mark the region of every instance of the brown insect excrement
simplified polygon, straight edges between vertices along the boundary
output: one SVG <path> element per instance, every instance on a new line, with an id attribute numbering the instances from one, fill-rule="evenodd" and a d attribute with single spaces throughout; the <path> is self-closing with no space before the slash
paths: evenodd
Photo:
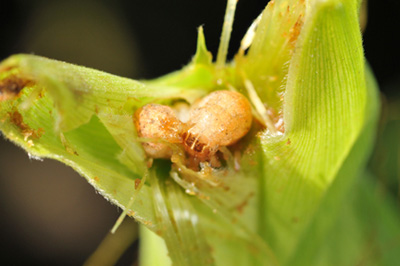
<path id="1" fill-rule="evenodd" d="M 18 96 L 22 89 L 28 86 L 31 86 L 35 83 L 30 79 L 26 79 L 28 78 L 21 77 L 21 75 L 14 74 L 7 77 L 0 81 L 0 101 L 11 99 Z"/>
<path id="2" fill-rule="evenodd" d="M 10 118 L 10 122 L 16 126 L 18 127 L 25 139 L 31 138 L 34 139 L 39 139 L 44 133 L 44 129 L 40 128 L 36 130 L 29 127 L 23 120 L 23 116 L 16 110 L 8 114 Z"/>

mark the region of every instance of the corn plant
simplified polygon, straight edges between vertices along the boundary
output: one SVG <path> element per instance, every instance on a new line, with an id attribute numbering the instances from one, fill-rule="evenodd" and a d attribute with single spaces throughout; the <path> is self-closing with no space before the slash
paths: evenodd
<path id="1" fill-rule="evenodd" d="M 219 50 L 215 60 L 207 49 L 204 31 L 199 27 L 196 52 L 190 63 L 182 69 L 153 80 L 136 81 L 87 68 L 32 55 L 14 55 L 0 63 L 0 128 L 4 136 L 35 157 L 55 159 L 68 165 L 81 174 L 100 194 L 123 210 L 112 231 L 116 231 L 125 216 L 135 219 L 140 226 L 140 265 L 393 265 L 397 262 L 400 231 L 399 217 L 388 200 L 374 193 L 371 174 L 365 168 L 373 146 L 379 106 L 376 83 L 363 54 L 359 15 L 361 7 L 361 0 L 276 0 L 270 2 L 250 27 L 232 61 L 226 59 L 237 0 L 228 0 Z M 216 92 L 242 96 L 248 107 L 220 98 L 200 106 Z M 223 132 L 230 135 L 228 143 L 218 132 Z M 202 119 L 194 118 L 201 108 Z M 237 132 L 247 125 L 243 135 Z M 150 110 L 142 119 L 143 110 Z M 203 129 L 195 131 L 195 125 Z"/>

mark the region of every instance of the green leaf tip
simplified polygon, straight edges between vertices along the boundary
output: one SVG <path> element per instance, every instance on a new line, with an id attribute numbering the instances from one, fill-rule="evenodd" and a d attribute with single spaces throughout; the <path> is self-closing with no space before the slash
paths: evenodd
<path id="1" fill-rule="evenodd" d="M 201 25 L 198 29 L 198 33 L 197 46 L 196 53 L 192 61 L 192 64 L 200 64 L 208 66 L 211 66 L 212 62 L 212 55 L 207 49 L 206 44 L 203 27 Z"/>

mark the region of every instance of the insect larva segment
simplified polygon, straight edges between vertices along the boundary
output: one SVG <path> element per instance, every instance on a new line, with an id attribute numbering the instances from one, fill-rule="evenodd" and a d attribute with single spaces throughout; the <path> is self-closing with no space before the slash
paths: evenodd
<path id="1" fill-rule="evenodd" d="M 185 149 L 189 154 L 202 160 L 207 160 L 216 153 L 221 146 L 228 146 L 233 144 L 247 134 L 250 129 L 252 122 L 252 115 L 250 103 L 241 93 L 231 91 L 221 90 L 212 93 L 202 99 L 193 107 L 190 114 L 190 118 L 187 124 L 187 129 L 183 134 L 183 142 Z"/>
<path id="2" fill-rule="evenodd" d="M 163 158 L 167 159 L 172 157 L 172 151 L 171 147 L 168 143 L 174 144 L 181 143 L 182 141 L 181 135 L 183 123 L 175 116 L 173 109 L 168 106 L 157 104 L 149 104 L 144 106 L 136 111 L 134 120 L 138 132 L 138 136 L 142 138 L 154 140 L 154 142 L 147 142 L 143 143 L 143 147 L 147 155 L 152 158 Z"/>

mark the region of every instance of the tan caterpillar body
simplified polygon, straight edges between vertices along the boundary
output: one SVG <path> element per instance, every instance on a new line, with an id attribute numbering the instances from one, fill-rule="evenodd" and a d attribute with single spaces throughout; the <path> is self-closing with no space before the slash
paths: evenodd
<path id="1" fill-rule="evenodd" d="M 166 142 L 174 144 L 181 143 L 182 139 L 181 135 L 183 123 L 176 117 L 172 108 L 168 106 L 157 104 L 148 104 L 139 109 L 135 113 L 135 117 L 134 119 L 136 128 L 138 132 L 138 136 L 143 138 L 150 139 L 161 140 L 158 142 L 146 142 L 142 143 L 144 149 L 147 155 L 152 158 L 164 158 L 169 159 L 172 155 L 172 149 Z"/>
<path id="2" fill-rule="evenodd" d="M 185 124 L 177 118 L 172 108 L 163 105 L 151 104 L 145 106 L 136 111 L 135 116 L 135 122 L 139 137 L 154 139 L 159 139 L 167 143 L 182 145 L 187 154 L 195 158 L 199 161 L 209 161 L 221 147 L 232 145 L 246 135 L 250 129 L 252 122 L 252 115 L 250 103 L 241 93 L 231 91 L 221 90 L 210 93 L 192 106 L 188 120 Z M 172 154 L 172 150 L 166 143 L 158 142 L 145 142 L 143 146 L 148 156 L 152 158 L 170 158 Z"/>

